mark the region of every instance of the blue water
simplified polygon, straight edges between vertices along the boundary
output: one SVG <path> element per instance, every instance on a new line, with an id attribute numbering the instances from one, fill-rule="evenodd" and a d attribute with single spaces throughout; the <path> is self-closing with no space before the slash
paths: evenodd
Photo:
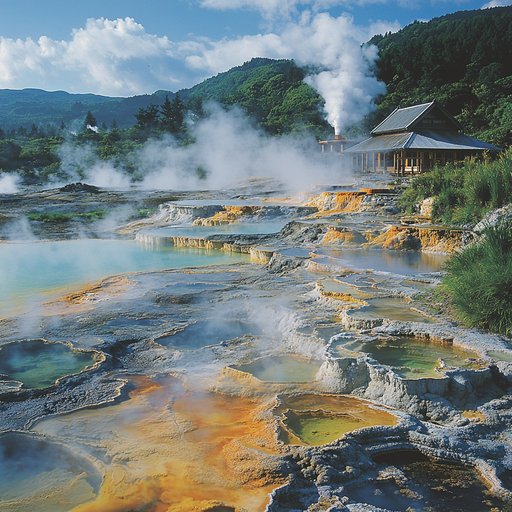
<path id="1" fill-rule="evenodd" d="M 290 221 L 287 220 L 268 222 L 243 223 L 239 222 L 231 224 L 225 224 L 217 226 L 186 226 L 182 227 L 178 226 L 159 228 L 148 230 L 144 230 L 143 233 L 150 234 L 156 236 L 172 236 L 198 238 L 204 238 L 211 235 L 222 234 L 269 234 L 278 232 Z"/>
<path id="2" fill-rule="evenodd" d="M 359 249 L 354 250 L 346 249 L 340 250 L 332 249 L 323 249 L 317 252 L 327 258 L 318 262 L 334 265 L 333 264 L 347 268 L 357 270 L 370 270 L 391 272 L 403 275 L 411 275 L 422 273 L 439 271 L 444 262 L 450 257 L 444 254 L 435 254 L 416 251 L 373 250 Z"/>
<path id="3" fill-rule="evenodd" d="M 89 240 L 77 240 L 0 244 L 0 317 L 10 314 L 17 308 L 39 302 L 44 298 L 76 289 L 88 283 L 98 281 L 106 277 L 120 273 L 243 262 L 250 260 L 250 256 L 222 251 L 187 248 L 151 246 L 132 241 L 110 240 Z"/>

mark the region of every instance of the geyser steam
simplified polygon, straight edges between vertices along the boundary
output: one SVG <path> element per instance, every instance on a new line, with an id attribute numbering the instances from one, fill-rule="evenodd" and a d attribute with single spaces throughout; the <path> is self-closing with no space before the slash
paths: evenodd
<path id="1" fill-rule="evenodd" d="M 189 67 L 207 70 L 212 73 L 228 69 L 254 57 L 262 57 L 294 59 L 299 65 L 306 66 L 309 71 L 309 77 L 305 80 L 325 98 L 325 109 L 329 123 L 335 128 L 337 134 L 348 125 L 359 121 L 374 108 L 373 99 L 385 91 L 385 85 L 377 80 L 373 71 L 375 61 L 377 57 L 377 47 L 363 44 L 376 34 L 397 31 L 400 27 L 398 23 L 377 22 L 365 28 L 356 26 L 351 16 L 344 14 L 335 18 L 326 13 L 319 13 L 314 16 L 308 11 L 303 11 L 298 22 L 288 22 L 280 33 L 269 33 L 262 35 L 248 36 L 235 40 L 209 41 L 203 44 L 199 55 L 190 55 L 186 60 Z"/>

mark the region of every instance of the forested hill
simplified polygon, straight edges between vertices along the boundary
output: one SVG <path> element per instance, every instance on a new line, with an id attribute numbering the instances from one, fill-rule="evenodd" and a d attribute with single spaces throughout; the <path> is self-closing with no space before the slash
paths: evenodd
<path id="1" fill-rule="evenodd" d="M 320 136 L 330 129 L 321 114 L 323 100 L 316 91 L 303 82 L 304 71 L 291 61 L 255 58 L 190 88 L 177 91 L 187 110 L 200 111 L 203 102 L 214 100 L 228 107 L 238 104 L 242 108 L 271 134 L 287 133 L 296 129 L 309 128 Z M 111 98 L 89 94 L 70 94 L 62 91 L 50 92 L 34 89 L 18 90 L 0 90 L 0 127 L 5 131 L 17 130 L 20 126 L 29 131 L 33 125 L 45 130 L 48 123 L 57 129 L 63 123 L 70 128 L 75 120 L 79 131 L 89 110 L 101 126 L 103 122 L 110 127 L 114 119 L 119 128 L 129 128 L 137 122 L 134 116 L 140 109 L 146 109 L 151 105 L 162 105 L 166 95 L 173 99 L 176 93 L 170 91 L 160 90 L 151 95 L 141 95 L 128 98 Z"/>
<path id="2" fill-rule="evenodd" d="M 347 132 L 348 136 L 368 132 L 396 107 L 426 102 L 436 98 L 461 122 L 465 132 L 502 147 L 512 144 L 512 6 L 481 10 L 457 12 L 425 22 L 415 22 L 396 33 L 375 36 L 370 42 L 379 47 L 378 76 L 387 85 L 387 93 L 377 99 L 378 109 L 365 119 L 363 123 Z M 201 114 L 203 101 L 215 100 L 229 108 L 237 104 L 270 134 L 281 134 L 307 127 L 319 137 L 333 133 L 321 115 L 323 100 L 317 92 L 302 81 L 306 72 L 291 61 L 258 58 L 209 79 L 191 88 L 178 91 L 185 111 Z M 81 130 L 88 110 L 107 131 L 114 121 L 120 129 L 132 127 L 136 122 L 136 114 L 153 106 L 156 111 L 163 105 L 166 95 L 172 100 L 176 93 L 169 91 L 158 91 L 151 95 L 142 95 L 129 98 L 111 98 L 93 95 L 82 95 L 26 89 L 22 91 L 0 90 L 0 127 L 6 134 L 6 138 L 16 138 L 21 125 L 21 132 L 56 133 L 62 123 L 75 132 Z M 79 130 L 73 129 L 75 121 Z"/>
<path id="3" fill-rule="evenodd" d="M 324 100 L 316 91 L 303 82 L 306 73 L 291 60 L 276 60 L 261 58 L 255 58 L 241 66 L 235 67 L 203 82 L 188 90 L 179 91 L 180 96 L 187 100 L 192 105 L 198 101 L 214 100 L 228 107 L 238 105 L 261 126 L 269 133 L 274 134 L 288 133 L 297 129 L 310 129 L 319 137 L 331 132 L 332 128 L 327 124 L 321 113 Z"/>
<path id="4" fill-rule="evenodd" d="M 375 124 L 397 106 L 403 107 L 417 103 L 422 103 L 437 98 L 463 125 L 464 131 L 500 146 L 512 143 L 512 35 L 512 6 L 473 11 L 463 11 L 433 19 L 428 22 L 414 22 L 398 32 L 374 37 L 370 42 L 377 45 L 379 49 L 378 75 L 387 85 L 387 94 L 380 99 L 378 111 L 368 121 L 369 125 Z"/>

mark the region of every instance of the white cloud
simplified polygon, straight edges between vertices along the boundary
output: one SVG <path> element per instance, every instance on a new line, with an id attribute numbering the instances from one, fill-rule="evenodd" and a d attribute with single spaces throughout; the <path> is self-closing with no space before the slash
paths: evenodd
<path id="1" fill-rule="evenodd" d="M 70 41 L 56 41 L 44 36 L 35 41 L 29 38 L 25 40 L 16 40 L 0 37 L 0 88 L 12 88 L 35 87 L 53 90 L 58 89 L 80 92 L 92 91 L 96 93 L 111 95 L 129 95 L 156 90 L 154 85 L 166 83 L 169 88 L 173 82 L 181 79 L 179 72 L 175 73 L 174 68 L 179 68 L 175 60 L 180 48 L 166 37 L 159 37 L 146 33 L 143 26 L 137 23 L 131 18 L 112 20 L 102 19 L 88 19 L 85 28 L 73 30 Z"/>
<path id="2" fill-rule="evenodd" d="M 504 6 L 508 6 L 512 5 L 512 0 L 492 0 L 492 1 L 485 4 L 480 8 L 485 9 L 496 7 Z"/>
<path id="3" fill-rule="evenodd" d="M 72 92 L 91 92 L 108 95 L 125 96 L 153 92 L 158 89 L 176 90 L 196 84 L 204 78 L 229 69 L 255 57 L 285 58 L 321 68 L 321 72 L 308 78 L 309 83 L 317 89 L 326 100 L 326 108 L 331 124 L 341 126 L 356 120 L 370 110 L 373 98 L 384 89 L 371 74 L 371 67 L 376 57 L 375 48 L 362 49 L 360 45 L 375 34 L 399 30 L 398 23 L 377 22 L 368 27 L 357 27 L 349 15 L 333 17 L 326 13 L 315 14 L 305 10 L 298 17 L 298 21 L 286 21 L 278 31 L 230 39 L 214 40 L 199 38 L 178 42 L 146 33 L 144 27 L 130 18 L 110 20 L 104 18 L 87 20 L 86 27 L 73 30 L 70 41 L 56 41 L 44 36 L 35 41 L 0 38 L 0 88 L 14 88 L 35 87 L 50 90 L 62 89 Z M 261 4 L 271 6 L 274 0 L 259 0 Z M 235 6 L 246 0 L 233 0 L 229 5 Z M 286 5 L 297 5 L 296 0 L 289 0 Z"/>
<path id="4" fill-rule="evenodd" d="M 369 39 L 376 33 L 399 30 L 398 22 L 393 24 L 378 22 L 367 28 L 357 27 L 350 16 L 344 15 L 333 17 L 326 13 L 321 13 L 314 16 L 307 11 L 302 14 L 300 21 L 296 23 L 289 22 L 279 34 L 269 34 L 243 37 L 236 40 L 204 41 L 201 51 L 185 58 L 187 63 L 192 68 L 205 69 L 212 73 L 225 70 L 257 56 L 265 57 L 295 59 L 299 64 L 317 66 L 322 70 L 317 74 L 311 75 L 307 80 L 326 100 L 325 108 L 328 114 L 328 120 L 338 131 L 348 124 L 357 121 L 371 110 L 373 99 L 380 93 L 385 92 L 384 85 L 376 80 L 370 70 L 377 57 L 376 47 L 361 48 L 361 44 Z"/>
<path id="5" fill-rule="evenodd" d="M 297 14 L 300 8 L 306 8 L 311 9 L 315 12 L 337 6 L 342 6 L 359 5 L 371 3 L 381 3 L 387 0 L 199 0 L 200 6 L 218 10 L 233 10 L 242 8 L 259 12 L 268 19 L 278 17 L 289 16 L 293 14 Z"/>

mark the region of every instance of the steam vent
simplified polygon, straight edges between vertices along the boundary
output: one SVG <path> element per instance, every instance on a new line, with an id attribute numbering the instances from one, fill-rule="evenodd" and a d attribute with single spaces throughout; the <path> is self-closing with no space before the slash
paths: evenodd
<path id="1" fill-rule="evenodd" d="M 460 327 L 420 300 L 440 282 L 447 257 L 462 246 L 463 232 L 434 226 L 426 213 L 405 222 L 399 215 L 398 193 L 385 174 L 357 173 L 333 185 L 319 185 L 312 191 L 289 196 L 275 180 L 251 179 L 224 191 L 172 192 L 117 191 L 76 187 L 15 193 L 1 218 L 22 218 L 29 211 L 85 207 L 92 199 L 100 210 L 153 204 L 151 214 L 104 230 L 77 222 L 33 224 L 30 238 L 3 239 L 0 248 L 2 288 L 0 302 L 0 511 L 26 512 L 157 512 L 438 511 L 512 511 L 512 351 L 505 337 Z M 436 103 L 416 107 L 415 120 L 423 125 L 451 119 Z M 363 154 L 353 142 L 337 139 L 322 142 L 325 152 L 356 156 Z M 410 115 L 401 109 L 382 126 L 393 123 Z M 381 167 L 394 161 L 379 150 Z M 410 165 L 427 165 L 424 155 Z M 419 124 L 407 127 L 419 135 Z"/>

